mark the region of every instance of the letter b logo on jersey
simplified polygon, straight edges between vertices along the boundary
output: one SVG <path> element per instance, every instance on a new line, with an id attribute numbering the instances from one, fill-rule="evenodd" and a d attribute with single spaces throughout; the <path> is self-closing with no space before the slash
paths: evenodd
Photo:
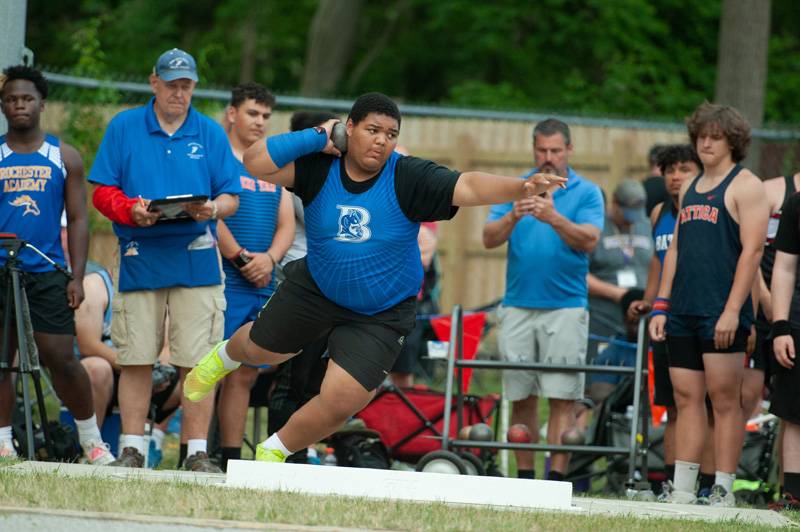
<path id="1" fill-rule="evenodd" d="M 369 211 L 362 207 L 341 205 L 336 205 L 339 210 L 338 231 L 335 240 L 353 243 L 359 243 L 370 239 L 371 235 L 371 231 L 368 226 L 371 217 Z"/>

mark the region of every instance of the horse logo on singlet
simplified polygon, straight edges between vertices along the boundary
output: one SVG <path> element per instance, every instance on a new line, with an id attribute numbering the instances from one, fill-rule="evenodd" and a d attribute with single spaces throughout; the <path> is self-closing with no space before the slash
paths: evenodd
<path id="1" fill-rule="evenodd" d="M 353 243 L 359 243 L 370 239 L 371 235 L 371 231 L 368 225 L 371 218 L 369 211 L 362 207 L 341 205 L 336 205 L 339 210 L 338 233 L 334 240 Z"/>
<path id="2" fill-rule="evenodd" d="M 9 204 L 16 207 L 20 207 L 24 206 L 25 208 L 23 215 L 24 216 L 31 213 L 35 216 L 39 216 L 40 212 L 37 204 L 35 200 L 30 197 L 30 196 L 26 194 L 19 196 L 9 203 Z"/>

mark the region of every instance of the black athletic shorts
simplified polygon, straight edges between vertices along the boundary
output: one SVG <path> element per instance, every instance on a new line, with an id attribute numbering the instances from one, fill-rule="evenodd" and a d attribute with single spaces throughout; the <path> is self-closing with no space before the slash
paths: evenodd
<path id="1" fill-rule="evenodd" d="M 675 402 L 672 383 L 669 372 L 669 363 L 667 345 L 666 341 L 660 342 L 652 342 L 651 345 L 653 353 L 654 379 L 655 388 L 654 395 L 654 404 L 667 407 L 675 407 Z"/>
<path id="2" fill-rule="evenodd" d="M 776 361 L 772 361 L 772 387 L 770 397 L 770 412 L 780 418 L 792 423 L 800 425 L 800 358 L 796 358 L 794 366 L 790 369 L 784 367 Z M 796 353 L 800 342 L 800 331 L 793 329 L 792 334 Z"/>
<path id="3" fill-rule="evenodd" d="M 64 273 L 57 271 L 37 273 L 23 272 L 21 276 L 23 286 L 27 297 L 31 321 L 34 332 L 47 334 L 68 335 L 75 336 L 74 310 L 69 306 L 66 291 L 66 287 L 69 280 Z M 3 272 L 0 276 L 0 318 L 5 307 L 6 286 L 12 282 L 9 273 Z M 12 324 L 14 322 L 12 305 Z"/>
<path id="4" fill-rule="evenodd" d="M 714 332 L 718 317 L 695 316 L 685 315 L 670 315 L 667 324 L 667 345 L 669 356 L 669 366 L 701 371 L 704 370 L 703 353 L 742 353 L 746 351 L 747 340 L 750 333 L 749 328 L 740 323 L 735 335 L 732 345 L 725 349 L 717 349 L 714 345 Z"/>
<path id="5" fill-rule="evenodd" d="M 772 357 L 772 342 L 770 334 L 771 332 L 769 324 L 758 321 L 756 323 L 756 345 L 753 353 L 746 362 L 746 367 L 753 369 L 764 371 L 766 376 L 765 382 L 769 381 L 769 372 L 771 364 L 770 361 Z"/>
<path id="6" fill-rule="evenodd" d="M 311 276 L 304 258 L 288 263 L 283 271 L 286 277 L 260 312 L 250 331 L 250 339 L 260 347 L 276 353 L 297 353 L 307 344 L 329 333 L 328 351 L 332 359 L 368 390 L 373 390 L 381 384 L 393 366 L 405 339 L 415 326 L 415 298 L 411 297 L 389 309 L 371 316 L 360 314 L 335 304 L 323 295 Z"/>

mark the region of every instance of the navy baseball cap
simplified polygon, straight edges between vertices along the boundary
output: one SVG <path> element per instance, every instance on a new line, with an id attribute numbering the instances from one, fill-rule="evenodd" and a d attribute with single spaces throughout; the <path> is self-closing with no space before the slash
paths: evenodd
<path id="1" fill-rule="evenodd" d="M 158 59 L 155 66 L 155 74 L 165 81 L 172 81 L 178 79 L 185 78 L 198 82 L 197 68 L 195 60 L 190 54 L 177 48 L 174 48 L 163 53 Z"/>

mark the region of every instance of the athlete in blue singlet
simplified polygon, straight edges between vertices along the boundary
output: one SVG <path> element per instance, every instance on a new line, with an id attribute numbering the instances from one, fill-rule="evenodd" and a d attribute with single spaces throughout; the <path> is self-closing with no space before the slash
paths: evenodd
<path id="1" fill-rule="evenodd" d="M 12 233 L 36 247 L 59 265 L 65 264 L 60 238 L 61 214 L 66 206 L 68 221 L 68 241 L 73 263 L 72 278 L 68 277 L 30 249 L 23 249 L 19 255 L 34 337 L 42 363 L 50 370 L 57 394 L 76 419 L 81 443 L 87 462 L 104 466 L 114 460 L 101 438 L 93 408 L 91 386 L 85 370 L 73 355 L 73 340 L 75 333 L 74 312 L 84 298 L 82 283 L 86 264 L 88 244 L 88 222 L 83 164 L 74 148 L 43 132 L 40 126 L 40 118 L 47 95 L 47 82 L 38 70 L 23 66 L 13 66 L 4 71 L 5 79 L 0 90 L 0 102 L 9 126 L 8 134 L 0 138 L 0 232 Z M 11 412 L 15 397 L 10 377 L 0 382 L 0 456 L 16 456 L 12 441 Z M 0 286 L 0 310 L 4 302 L 8 277 L 3 269 Z M 16 339 L 13 333 L 9 353 L 14 353 Z M 4 251 L 0 256 L 0 265 L 5 266 L 7 256 Z"/>
<path id="2" fill-rule="evenodd" d="M 256 179 L 248 173 L 241 161 L 244 151 L 251 145 L 264 137 L 276 98 L 262 86 L 252 82 L 235 87 L 232 91 L 230 104 L 226 111 L 227 135 L 240 170 L 239 175 L 242 191 L 239 196 L 239 207 L 236 213 L 218 224 L 219 247 L 224 259 L 222 264 L 225 275 L 225 296 L 226 302 L 224 339 L 228 338 L 244 324 L 255 320 L 259 312 L 275 289 L 275 269 L 291 245 L 295 229 L 294 211 L 290 195 L 277 185 Z M 220 425 L 221 467 L 225 471 L 228 459 L 240 459 L 251 389 L 259 376 L 259 368 L 244 365 L 223 379 L 217 410 Z"/>
<path id="3" fill-rule="evenodd" d="M 222 343 L 208 354 L 187 377 L 183 391 L 191 400 L 200 400 L 214 388 L 215 382 L 242 362 L 276 364 L 292 358 L 307 342 L 330 333 L 328 345 L 331 356 L 319 395 L 300 408 L 279 431 L 257 447 L 256 460 L 284 461 L 286 456 L 331 434 L 349 417 L 365 406 L 391 369 L 406 336 L 415 325 L 415 299 L 421 285 L 423 273 L 417 239 L 420 222 L 450 219 L 460 206 L 509 202 L 563 186 L 567 179 L 548 174 L 535 174 L 526 180 L 477 172 L 458 173 L 428 161 L 395 153 L 401 120 L 397 105 L 384 95 L 372 92 L 356 99 L 346 123 L 348 146 L 344 157 L 329 138 L 335 119 L 319 127 L 268 138 L 266 143 L 255 143 L 245 154 L 245 164 L 251 173 L 276 184 L 290 187 L 304 201 L 308 256 L 286 265 L 285 278 L 254 323 L 241 327 L 227 344 Z"/>
<path id="4" fill-rule="evenodd" d="M 658 342 L 667 339 L 671 377 L 678 414 L 676 430 L 682 437 L 677 441 L 675 480 L 667 501 L 688 502 L 695 500 L 695 486 L 707 427 L 706 392 L 710 396 L 714 414 L 715 481 L 708 500 L 711 505 L 730 506 L 735 504 L 732 488 L 744 437 L 741 403 L 741 389 L 747 343 L 754 317 L 750 295 L 761 254 L 769 213 L 763 185 L 757 177 L 737 163 L 745 157 L 750 136 L 748 124 L 734 108 L 706 103 L 698 108 L 688 122 L 689 135 L 704 166 L 703 174 L 685 183 L 681 191 L 680 211 L 673 239 L 664 261 L 664 269 L 649 328 L 651 337 Z"/>
<path id="5" fill-rule="evenodd" d="M 700 174 L 702 165 L 694 148 L 690 144 L 663 146 L 658 154 L 658 161 L 671 201 L 657 204 L 651 212 L 652 233 L 655 247 L 655 252 L 651 260 L 645 292 L 644 301 L 633 301 L 628 310 L 629 318 L 635 319 L 651 310 L 651 304 L 657 295 L 664 259 L 673 237 L 680 191 L 684 183 Z M 655 387 L 654 404 L 667 407 L 667 420 L 664 433 L 664 461 L 667 482 L 673 480 L 675 459 L 675 425 L 677 417 L 672 385 L 669 375 L 669 367 L 665 342 L 652 342 Z"/>

